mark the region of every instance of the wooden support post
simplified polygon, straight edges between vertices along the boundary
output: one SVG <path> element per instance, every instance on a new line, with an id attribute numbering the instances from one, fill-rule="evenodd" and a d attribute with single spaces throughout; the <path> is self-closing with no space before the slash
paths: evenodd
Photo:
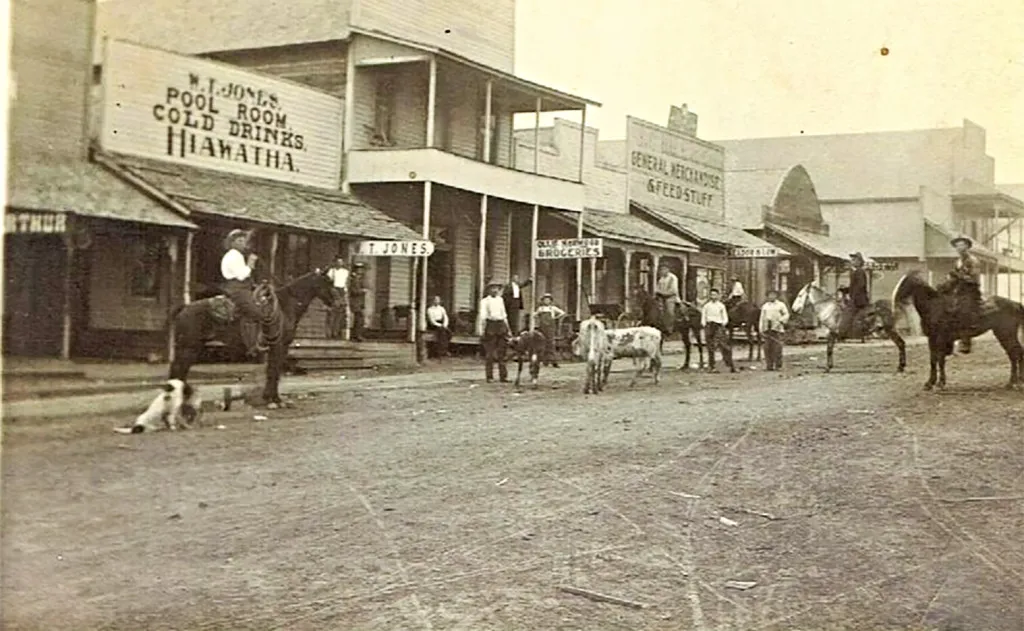
<path id="1" fill-rule="evenodd" d="M 277 253 L 279 245 L 279 233 L 275 230 L 271 235 L 271 240 L 269 258 L 268 266 L 269 265 L 268 275 L 271 280 L 272 281 L 276 280 L 276 267 Z"/>
<path id="2" fill-rule="evenodd" d="M 813 278 L 816 285 L 821 286 L 821 270 L 820 261 L 816 258 L 812 260 L 813 270 Z"/>
<path id="3" fill-rule="evenodd" d="M 534 132 L 534 156 L 533 173 L 539 173 L 539 140 L 540 118 L 540 114 L 542 106 L 542 98 L 538 97 L 536 100 L 535 121 Z"/>
<path id="4" fill-rule="evenodd" d="M 416 329 L 417 330 L 416 322 L 417 320 L 416 316 L 417 312 L 413 306 L 408 322 L 408 342 L 417 343 Z M 410 272 L 411 274 L 410 278 L 415 279 L 417 278 L 421 259 L 418 257 L 413 257 L 410 264 L 411 269 Z M 416 299 L 416 282 L 410 283 L 410 305 L 415 305 Z M 425 319 L 425 314 L 426 308 L 424 306 L 422 309 Z M 417 356 L 418 362 L 423 359 Z"/>
<path id="5" fill-rule="evenodd" d="M 484 130 L 484 140 L 483 147 L 484 157 L 483 161 L 486 163 L 491 163 L 491 148 L 492 140 L 491 136 L 492 132 L 491 122 L 492 116 L 492 101 L 493 83 L 491 79 L 486 80 L 485 97 Z"/>
<path id="6" fill-rule="evenodd" d="M 488 208 L 488 197 L 485 193 L 481 198 L 480 207 L 480 222 L 478 246 L 478 292 L 477 301 L 481 300 L 486 294 L 486 285 L 488 272 L 485 268 L 486 264 L 487 232 Z"/>
<path id="7" fill-rule="evenodd" d="M 656 253 L 651 255 L 652 259 L 652 265 L 650 286 L 646 289 L 653 294 L 657 285 L 658 277 L 661 255 Z"/>
<path id="8" fill-rule="evenodd" d="M 174 287 L 177 286 L 177 267 L 179 256 L 179 237 L 175 236 L 167 237 L 167 250 L 169 262 L 169 281 L 168 285 L 169 289 L 167 293 L 168 299 L 168 320 L 167 361 L 170 363 L 175 361 L 175 354 L 176 328 L 170 314 L 173 310 L 175 305 Z"/>
<path id="9" fill-rule="evenodd" d="M 586 118 L 587 110 L 585 104 L 581 112 L 581 136 L 580 143 L 581 141 L 579 156 L 579 164 L 578 181 L 582 184 L 584 177 L 585 143 L 586 139 Z"/>
<path id="10" fill-rule="evenodd" d="M 680 258 L 682 266 L 682 274 L 679 280 L 680 288 L 680 296 L 683 300 L 687 299 L 686 293 L 687 289 L 687 284 L 689 261 L 689 254 L 682 254 Z"/>
<path id="11" fill-rule="evenodd" d="M 590 291 L 589 298 L 591 302 L 597 302 L 597 282 L 596 278 L 597 258 L 589 258 L 590 276 Z"/>
<path id="12" fill-rule="evenodd" d="M 582 320 L 583 290 L 583 266 L 582 259 L 576 259 L 576 303 L 575 308 L 577 320 Z M 584 212 L 579 213 L 577 220 L 577 232 L 576 237 L 582 240 L 584 232 Z"/>
<path id="13" fill-rule="evenodd" d="M 426 332 L 426 321 L 427 287 L 429 259 L 424 257 L 420 266 L 420 282 L 421 284 L 419 293 L 420 303 L 420 307 L 417 311 L 415 304 L 410 305 L 413 310 L 410 315 L 410 319 L 414 313 L 418 318 L 419 325 L 418 328 L 420 332 Z M 424 240 L 430 240 L 430 232 L 432 189 L 432 182 L 427 180 L 424 184 L 424 199 L 422 215 L 422 236 Z"/>
<path id="14" fill-rule="evenodd" d="M 428 95 L 427 104 L 426 139 L 425 147 L 430 148 L 435 147 L 435 129 L 436 107 L 437 79 L 437 57 L 431 54 L 429 65 Z"/>
<path id="15" fill-rule="evenodd" d="M 623 302 L 625 311 L 629 313 L 630 305 L 631 292 L 630 290 L 632 251 L 630 248 L 623 248 L 624 268 L 624 298 Z"/>
<path id="16" fill-rule="evenodd" d="M 73 316 L 72 312 L 73 298 L 72 294 L 74 289 L 73 277 L 75 266 L 75 245 L 69 225 L 69 230 L 64 240 L 66 254 L 63 284 L 64 291 L 63 306 L 61 359 L 70 360 L 71 352 L 73 328 Z"/>
<path id="17" fill-rule="evenodd" d="M 194 232 L 190 231 L 186 234 L 184 256 L 183 300 L 185 304 L 189 304 L 191 300 L 192 257 Z"/>
<path id="18" fill-rule="evenodd" d="M 532 316 L 536 311 L 537 282 L 536 277 L 537 268 L 536 247 L 536 242 L 538 238 L 539 216 L 539 206 L 534 204 L 531 224 L 530 263 L 530 280 L 532 281 L 530 303 L 529 330 L 533 331 L 535 327 L 535 322 L 536 318 Z M 518 328 L 519 323 L 513 323 Z"/>
<path id="19" fill-rule="evenodd" d="M 345 165 L 342 180 L 342 191 L 347 194 L 351 193 L 351 187 L 348 176 L 347 159 L 349 152 L 353 150 L 354 140 L 355 110 L 355 78 L 356 69 L 352 47 L 345 53 L 346 61 L 346 79 L 344 91 L 343 136 L 342 149 Z"/>

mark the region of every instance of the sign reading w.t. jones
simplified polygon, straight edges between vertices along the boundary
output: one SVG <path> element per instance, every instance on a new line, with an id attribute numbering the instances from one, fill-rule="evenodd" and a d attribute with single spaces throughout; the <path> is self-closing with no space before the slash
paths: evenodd
<path id="1" fill-rule="evenodd" d="M 107 40 L 103 73 L 104 95 L 101 147 L 108 151 L 312 186 L 337 189 L 340 178 L 342 143 L 343 101 L 317 91 L 219 63 L 170 53 L 116 40 Z"/>
<path id="2" fill-rule="evenodd" d="M 627 159 L 629 199 L 648 206 L 673 210 L 689 216 L 717 219 L 724 217 L 724 148 L 632 117 L 627 117 Z"/>

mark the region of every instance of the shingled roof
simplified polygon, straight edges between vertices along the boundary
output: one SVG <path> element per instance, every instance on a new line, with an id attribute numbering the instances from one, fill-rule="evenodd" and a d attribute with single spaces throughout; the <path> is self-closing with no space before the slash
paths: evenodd
<path id="1" fill-rule="evenodd" d="M 114 175 L 102 166 L 84 160 L 56 161 L 52 159 L 17 158 L 8 163 L 8 198 L 6 203 L 9 208 L 55 212 L 68 212 L 79 216 L 181 228 L 196 228 L 194 224 L 172 211 Z"/>
<path id="2" fill-rule="evenodd" d="M 666 209 L 652 207 L 632 201 L 630 205 L 645 214 L 677 230 L 691 239 L 718 247 L 729 248 L 761 248 L 765 247 L 772 248 L 776 247 L 736 226 L 694 218 Z"/>
<path id="3" fill-rule="evenodd" d="M 700 250 L 697 245 L 632 215 L 621 213 L 587 209 L 583 216 L 584 230 L 598 237 L 606 238 L 626 243 L 645 245 L 678 251 L 691 252 Z M 557 216 L 567 222 L 576 223 L 577 213 L 559 212 Z"/>
<path id="4" fill-rule="evenodd" d="M 219 216 L 243 221 L 336 235 L 389 240 L 413 240 L 421 238 L 412 229 L 354 197 L 337 191 L 319 190 L 266 180 L 229 174 L 155 161 L 107 154 L 117 167 L 148 184 L 193 213 Z"/>

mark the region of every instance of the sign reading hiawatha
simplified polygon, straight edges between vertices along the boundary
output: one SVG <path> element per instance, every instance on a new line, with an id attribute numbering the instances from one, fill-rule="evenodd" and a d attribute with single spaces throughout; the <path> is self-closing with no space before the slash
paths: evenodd
<path id="1" fill-rule="evenodd" d="M 627 117 L 627 161 L 629 198 L 641 204 L 674 210 L 690 216 L 718 219 L 724 217 L 724 148 L 632 117 Z"/>
<path id="2" fill-rule="evenodd" d="M 535 241 L 535 259 L 566 259 L 603 258 L 603 238 L 587 238 L 585 239 L 562 239 L 540 240 Z"/>
<path id="3" fill-rule="evenodd" d="M 362 256 L 409 257 L 428 257 L 433 254 L 435 247 L 434 243 L 430 241 L 361 241 L 356 244 L 354 254 Z"/>
<path id="4" fill-rule="evenodd" d="M 343 112 L 343 101 L 311 89 L 211 61 L 174 54 L 116 40 L 107 40 L 103 74 L 104 96 L 101 144 L 105 150 L 194 166 L 336 190 L 340 180 Z"/>

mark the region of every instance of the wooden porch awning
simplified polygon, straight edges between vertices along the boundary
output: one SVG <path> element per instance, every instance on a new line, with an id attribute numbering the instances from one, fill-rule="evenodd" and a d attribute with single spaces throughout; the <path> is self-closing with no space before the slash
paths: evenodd
<path id="1" fill-rule="evenodd" d="M 736 226 L 689 217 L 676 212 L 646 206 L 633 201 L 630 205 L 645 215 L 652 217 L 676 230 L 688 238 L 700 243 L 704 243 L 729 250 L 736 248 L 770 248 L 778 251 L 776 255 L 786 256 L 788 253 L 768 242 L 755 236 Z"/>
<path id="2" fill-rule="evenodd" d="M 827 236 L 766 223 L 765 230 L 776 234 L 819 257 L 844 261 L 848 260 L 852 251 L 846 251 Z"/>
<path id="3" fill-rule="evenodd" d="M 596 236 L 624 244 L 653 247 L 678 252 L 699 252 L 699 247 L 692 242 L 655 226 L 636 216 L 620 213 L 587 209 L 583 214 L 584 231 Z M 555 214 L 560 219 L 575 226 L 577 222 L 577 214 L 560 211 Z"/>

